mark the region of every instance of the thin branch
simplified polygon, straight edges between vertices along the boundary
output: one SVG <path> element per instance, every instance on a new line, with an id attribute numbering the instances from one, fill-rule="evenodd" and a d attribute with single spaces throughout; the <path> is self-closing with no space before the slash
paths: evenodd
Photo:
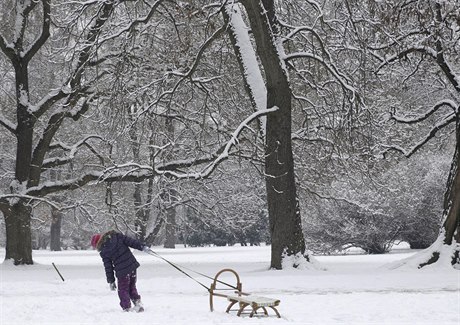
<path id="1" fill-rule="evenodd" d="M 435 59 L 436 61 L 437 55 L 436 51 L 432 48 L 428 46 L 414 46 L 409 48 L 408 48 L 394 55 L 388 57 L 384 59 L 384 62 L 380 64 L 377 68 L 375 73 L 377 73 L 384 67 L 389 64 L 400 60 L 407 57 L 409 54 L 416 53 L 421 53 L 429 56 Z"/>
<path id="2" fill-rule="evenodd" d="M 345 76 L 339 72 L 336 66 L 332 62 L 330 63 L 326 62 L 323 58 L 318 56 L 311 53 L 303 52 L 296 52 L 298 53 L 293 53 L 285 56 L 284 59 L 287 63 L 288 62 L 295 59 L 302 58 L 307 58 L 312 59 L 322 64 L 334 77 L 342 86 L 346 90 L 350 91 L 353 97 L 352 97 L 351 101 L 354 101 L 356 96 L 357 96 L 358 92 L 353 86 L 349 84 L 349 82 Z"/>
<path id="3" fill-rule="evenodd" d="M 180 78 L 173 87 L 172 89 L 163 92 L 154 102 L 147 106 L 143 113 L 149 111 L 166 97 L 166 96 L 174 94 L 181 84 L 187 79 L 191 77 L 196 70 L 205 51 L 215 40 L 219 38 L 221 34 L 225 32 L 226 26 L 224 25 L 217 30 L 203 43 L 199 49 L 197 54 L 192 64 L 186 73 L 184 73 L 177 71 L 172 71 L 167 74 L 175 76 L 181 77 Z"/>

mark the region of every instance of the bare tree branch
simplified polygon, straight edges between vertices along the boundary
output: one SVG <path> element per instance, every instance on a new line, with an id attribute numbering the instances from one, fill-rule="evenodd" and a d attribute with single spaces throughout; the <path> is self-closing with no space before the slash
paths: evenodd
<path id="1" fill-rule="evenodd" d="M 390 119 L 400 123 L 409 124 L 414 124 L 423 121 L 439 110 L 441 108 L 445 106 L 451 107 L 453 111 L 452 115 L 458 113 L 458 106 L 454 101 L 450 100 L 445 99 L 447 100 L 442 100 L 434 105 L 431 109 L 424 113 L 416 117 L 410 118 L 395 115 L 395 111 L 393 111 L 392 110 Z"/>
<path id="2" fill-rule="evenodd" d="M 48 39 L 50 35 L 50 26 L 51 22 L 50 11 L 50 0 L 42 0 L 43 12 L 43 18 L 41 35 L 35 40 L 29 50 L 25 50 L 24 59 L 27 63 L 32 58 Z"/>
<path id="3" fill-rule="evenodd" d="M 0 125 L 4 127 L 13 134 L 16 134 L 16 125 L 15 125 L 11 122 L 4 116 L 0 114 Z"/>
<path id="4" fill-rule="evenodd" d="M 428 133 L 428 134 L 410 149 L 406 150 L 398 146 L 383 146 L 388 148 L 384 151 L 380 153 L 385 157 L 386 153 L 393 150 L 398 152 L 402 154 L 407 158 L 411 156 L 415 153 L 437 134 L 437 132 L 457 120 L 456 114 L 450 113 L 440 122 L 435 125 Z"/>

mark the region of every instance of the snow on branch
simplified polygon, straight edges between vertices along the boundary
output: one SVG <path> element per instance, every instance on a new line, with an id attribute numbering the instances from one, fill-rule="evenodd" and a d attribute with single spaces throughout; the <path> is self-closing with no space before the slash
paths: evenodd
<path id="1" fill-rule="evenodd" d="M 15 47 L 21 42 L 25 32 L 27 25 L 26 20 L 28 15 L 34 8 L 38 3 L 37 1 L 24 0 L 26 1 L 16 1 L 16 15 L 15 24 L 13 32 L 13 47 Z"/>
<path id="2" fill-rule="evenodd" d="M 402 153 L 407 158 L 411 156 L 436 135 L 438 131 L 442 129 L 448 125 L 456 121 L 457 117 L 455 113 L 450 113 L 444 117 L 442 121 L 438 123 L 431 129 L 427 135 L 411 148 L 412 149 L 406 150 L 399 146 L 391 145 L 393 146 L 384 145 L 387 149 L 380 154 L 385 158 L 386 153 L 392 150 Z"/>
<path id="3" fill-rule="evenodd" d="M 201 172 L 191 173 L 181 173 L 169 170 L 162 170 L 161 167 L 156 169 L 157 173 L 170 175 L 176 178 L 192 178 L 196 179 L 205 178 L 209 176 L 221 162 L 227 159 L 229 155 L 231 148 L 237 145 L 239 136 L 244 129 L 249 127 L 249 123 L 263 115 L 276 111 L 279 107 L 272 107 L 272 108 L 261 110 L 255 112 L 249 116 L 242 122 L 240 124 L 232 134 L 230 139 L 224 147 L 220 149 L 217 158 L 216 158 L 204 168 L 203 168 Z M 163 168 L 167 166 L 166 164 Z"/>
<path id="4" fill-rule="evenodd" d="M 321 57 L 311 53 L 305 52 L 296 52 L 298 53 L 293 53 L 285 56 L 284 59 L 287 63 L 288 62 L 295 59 L 302 58 L 307 58 L 315 60 L 322 64 L 335 78 L 342 86 L 345 89 L 351 92 L 352 96 L 352 101 L 354 101 L 358 92 L 350 83 L 348 79 L 341 73 L 339 71 L 333 62 L 327 62 Z"/>
<path id="5" fill-rule="evenodd" d="M 165 76 L 171 75 L 172 76 L 176 76 L 180 78 L 174 85 L 171 89 L 164 91 L 156 100 L 149 104 L 143 112 L 139 113 L 139 116 L 151 110 L 159 104 L 164 98 L 168 96 L 172 96 L 183 82 L 188 79 L 192 79 L 193 80 L 192 76 L 196 70 L 205 52 L 222 33 L 225 32 L 225 26 L 222 26 L 213 33 L 200 47 L 191 65 L 186 72 L 176 71 L 168 71 Z"/>
<path id="6" fill-rule="evenodd" d="M 7 43 L 5 39 L 4 39 L 2 35 L 0 35 L 0 48 L 10 60 L 13 60 L 15 56 L 14 45 L 10 43 Z"/>
<path id="7" fill-rule="evenodd" d="M 25 194 L 34 197 L 42 197 L 48 194 L 57 192 L 65 190 L 74 190 L 79 188 L 91 182 L 92 181 L 96 181 L 100 179 L 102 175 L 102 172 L 93 171 L 88 173 L 77 178 L 67 180 L 63 181 L 57 181 L 53 182 L 49 181 L 37 186 L 31 187 L 27 189 Z"/>
<path id="8" fill-rule="evenodd" d="M 53 89 L 40 100 L 37 104 L 33 105 L 29 104 L 28 109 L 29 113 L 34 115 L 37 118 L 44 114 L 49 108 L 53 106 L 53 104 L 69 95 L 71 92 L 70 88 L 65 86 L 60 89 Z"/>
<path id="9" fill-rule="evenodd" d="M 391 37 L 392 41 L 386 44 L 378 45 L 367 45 L 367 48 L 374 51 L 385 50 L 402 43 L 404 40 L 409 38 L 415 35 L 429 35 L 427 31 L 422 31 L 418 29 L 408 31 L 404 34 L 397 37 Z"/>
<path id="10" fill-rule="evenodd" d="M 90 61 L 90 54 L 92 49 L 98 40 L 98 38 L 102 31 L 102 29 L 110 16 L 115 5 L 115 2 L 111 1 L 107 1 L 102 4 L 98 10 L 97 18 L 93 22 L 85 39 L 85 46 L 78 52 L 78 59 L 73 72 L 69 79 L 65 82 L 61 88 L 53 90 L 44 97 L 35 105 L 28 105 L 29 112 L 39 118 L 43 114 L 58 101 L 72 94 L 74 90 L 80 86 L 82 75 L 87 65 L 90 67 L 93 62 Z M 98 2 L 88 2 L 83 5 L 93 4 Z M 50 20 L 48 13 L 48 25 Z"/>
<path id="11" fill-rule="evenodd" d="M 15 134 L 16 130 L 16 125 L 13 123 L 3 115 L 1 113 L 0 116 L 0 125 L 4 127 L 9 131 L 14 134 Z"/>
<path id="12" fill-rule="evenodd" d="M 255 52 L 249 37 L 248 30 L 249 29 L 244 22 L 242 16 L 239 6 L 230 7 L 228 4 L 225 8 L 225 10 L 229 16 L 229 26 L 232 30 L 235 36 L 236 45 L 239 47 L 239 54 L 243 63 L 245 76 L 253 94 L 257 110 L 265 110 L 267 106 L 267 101 L 266 99 L 267 93 L 263 77 L 262 76 Z"/>
<path id="13" fill-rule="evenodd" d="M 81 147 L 85 146 L 92 152 L 101 160 L 103 161 L 102 156 L 87 142 L 91 139 L 98 139 L 103 141 L 103 137 L 96 135 L 90 135 L 79 141 L 72 146 L 61 147 L 70 153 L 65 157 L 57 157 L 53 158 L 45 159 L 43 163 L 43 168 L 49 168 L 63 165 L 69 163 L 74 159 L 76 154 Z"/>
<path id="14" fill-rule="evenodd" d="M 395 110 L 392 111 L 390 119 L 400 123 L 409 124 L 414 124 L 422 121 L 428 118 L 442 107 L 447 106 L 452 108 L 454 114 L 458 113 L 458 106 L 455 102 L 451 100 L 446 99 L 440 101 L 434 105 L 431 109 L 424 113 L 416 117 L 410 118 L 395 115 Z"/>
<path id="15" fill-rule="evenodd" d="M 84 37 L 84 46 L 77 55 L 78 58 L 73 72 L 67 83 L 71 90 L 78 88 L 81 83 L 83 74 L 86 68 L 91 62 L 91 56 L 93 48 L 98 44 L 99 38 L 102 33 L 103 28 L 106 24 L 113 12 L 114 8 L 118 3 L 118 1 L 103 1 L 97 11 L 88 30 L 86 37 Z"/>
<path id="16" fill-rule="evenodd" d="M 0 195 L 0 204 L 8 200 L 15 200 L 22 199 L 27 200 L 31 202 L 34 201 L 38 201 L 43 202 L 58 210 L 62 210 L 62 208 L 54 203 L 52 201 L 45 198 L 38 197 L 29 195 L 17 194 L 7 194 L 3 195 Z"/>
<path id="17" fill-rule="evenodd" d="M 278 110 L 277 106 L 272 108 L 255 112 L 245 119 L 232 134 L 230 139 L 216 154 L 203 157 L 196 159 L 182 160 L 158 165 L 153 168 L 152 166 L 133 163 L 129 163 L 113 166 L 101 171 L 90 171 L 83 175 L 77 178 L 62 181 L 46 182 L 40 185 L 28 188 L 21 195 L 27 195 L 31 197 L 42 197 L 48 194 L 66 190 L 75 190 L 91 182 L 101 183 L 102 182 L 138 182 L 161 175 L 167 175 L 176 178 L 194 178 L 196 179 L 208 177 L 219 164 L 228 158 L 231 148 L 237 145 L 239 136 L 244 129 L 249 127 L 249 123 L 263 115 Z M 209 163 L 199 172 L 189 173 L 176 171 L 182 168 L 194 166 L 205 163 Z"/>
<path id="18" fill-rule="evenodd" d="M 248 29 L 242 17 L 241 11 L 237 4 L 225 5 L 223 15 L 228 17 L 229 30 L 229 34 L 233 44 L 240 63 L 241 68 L 248 91 L 254 106 L 256 110 L 265 110 L 267 106 L 267 92 L 264 81 L 254 49 L 249 36 Z M 266 122 L 265 116 L 261 118 L 261 129 L 263 136 L 265 136 Z"/>
<path id="19" fill-rule="evenodd" d="M 28 188 L 24 194 L 33 197 L 42 197 L 49 194 L 66 190 L 76 190 L 92 182 L 100 183 L 103 182 L 139 182 L 156 176 L 150 166 L 143 166 L 139 165 L 136 169 L 135 164 L 126 164 L 131 167 L 127 170 L 120 168 L 125 166 L 116 166 L 104 171 L 90 171 L 83 175 L 77 178 L 60 181 L 51 181 L 45 182 L 40 185 Z"/>
<path id="20" fill-rule="evenodd" d="M 149 12 L 143 17 L 136 19 L 129 24 L 129 25 L 124 28 L 119 30 L 118 32 L 103 38 L 101 38 L 98 40 L 100 44 L 112 39 L 116 39 L 117 38 L 124 33 L 128 33 L 130 31 L 135 27 L 138 25 L 148 23 L 158 8 L 164 1 L 165 0 L 158 0 L 153 4 L 152 4 Z"/>
<path id="21" fill-rule="evenodd" d="M 428 46 L 412 46 L 398 53 L 385 58 L 383 62 L 377 67 L 376 72 L 377 73 L 384 67 L 389 64 L 400 60 L 408 56 L 409 54 L 414 53 L 421 53 L 429 56 L 435 59 L 437 58 L 437 54 L 436 50 Z"/>

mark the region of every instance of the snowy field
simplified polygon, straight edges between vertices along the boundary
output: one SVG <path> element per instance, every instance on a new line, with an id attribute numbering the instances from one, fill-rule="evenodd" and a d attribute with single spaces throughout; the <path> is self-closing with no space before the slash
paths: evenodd
<path id="1" fill-rule="evenodd" d="M 115 324 L 119 325 L 158 324 L 422 324 L 460 324 L 460 272 L 446 267 L 429 267 L 422 270 L 389 270 L 384 266 L 389 263 L 410 256 L 412 252 L 402 251 L 384 255 L 321 256 L 316 259 L 327 271 L 290 269 L 280 271 L 268 270 L 270 251 L 269 247 L 218 247 L 212 248 L 178 248 L 174 250 L 153 249 L 170 261 L 212 276 L 224 268 L 232 268 L 239 273 L 244 291 L 281 300 L 279 311 L 282 317 L 238 317 L 234 314 L 225 314 L 227 303 L 224 298 L 215 297 L 215 312 L 209 312 L 209 298 L 206 290 L 161 260 L 141 252 L 134 252 L 142 266 L 138 271 L 138 286 L 145 308 L 145 313 L 125 313 L 120 310 L 116 293 L 109 290 L 100 258 L 95 251 L 34 252 L 35 266 L 15 267 L 6 262 L 0 265 L 1 282 L 0 303 L 0 325 L 22 324 Z M 56 263 L 65 279 L 64 283 L 52 267 L 51 262 Z M 233 278 L 230 274 L 221 279 L 233 283 Z M 212 280 L 199 278 L 208 287 Z M 4 257 L 4 250 L 0 250 L 0 254 Z"/>

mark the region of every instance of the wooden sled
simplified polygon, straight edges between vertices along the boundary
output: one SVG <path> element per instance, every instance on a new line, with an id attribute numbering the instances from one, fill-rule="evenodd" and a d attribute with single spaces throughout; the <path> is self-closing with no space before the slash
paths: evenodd
<path id="1" fill-rule="evenodd" d="M 215 296 L 227 298 L 229 302 L 226 312 L 229 313 L 234 305 L 238 304 L 237 316 L 241 316 L 244 310 L 248 306 L 252 308 L 249 317 L 253 317 L 259 309 L 263 309 L 264 315 L 268 316 L 267 308 L 273 309 L 279 319 L 281 317 L 276 307 L 280 304 L 280 300 L 260 296 L 252 295 L 251 294 L 242 292 L 242 284 L 238 275 L 233 269 L 223 269 L 217 273 L 211 286 L 209 291 L 210 293 L 210 307 L 211 313 L 214 309 L 213 304 L 213 297 Z M 231 290 L 235 289 L 218 289 L 217 287 L 218 277 L 225 272 L 229 272 L 235 275 L 237 284 L 234 293 L 230 294 L 217 293 L 216 291 Z"/>

